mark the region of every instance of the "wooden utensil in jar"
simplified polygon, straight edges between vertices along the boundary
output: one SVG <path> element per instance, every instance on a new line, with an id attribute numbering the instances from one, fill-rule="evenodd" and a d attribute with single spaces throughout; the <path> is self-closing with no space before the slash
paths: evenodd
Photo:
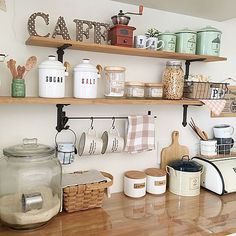
<path id="1" fill-rule="evenodd" d="M 16 78 L 18 73 L 17 74 L 16 65 L 16 61 L 12 59 L 11 58 L 8 62 L 7 60 L 7 67 L 10 69 L 13 79 Z"/>
<path id="2" fill-rule="evenodd" d="M 206 141 L 208 140 L 208 136 L 205 131 L 203 131 L 197 126 L 196 125 L 193 119 L 191 117 L 191 121 L 190 121 L 189 125 L 193 130 L 199 137 L 201 139 Z"/>
<path id="3" fill-rule="evenodd" d="M 25 65 L 25 71 L 23 75 L 24 78 L 28 72 L 34 67 L 35 67 L 35 66 L 37 62 L 37 57 L 36 56 L 32 56 L 28 58 Z"/>
<path id="4" fill-rule="evenodd" d="M 18 79 L 22 79 L 25 72 L 25 67 L 24 66 L 20 67 L 22 66 L 18 66 L 17 69 L 17 77 Z"/>

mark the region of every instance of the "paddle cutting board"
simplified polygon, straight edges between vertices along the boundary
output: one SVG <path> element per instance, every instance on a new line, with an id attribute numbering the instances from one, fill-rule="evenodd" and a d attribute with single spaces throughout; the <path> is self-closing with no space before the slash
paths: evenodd
<path id="1" fill-rule="evenodd" d="M 180 145 L 179 142 L 179 132 L 177 131 L 173 131 L 172 134 L 172 144 L 168 147 L 162 149 L 161 154 L 161 168 L 164 169 L 169 162 L 180 159 L 185 155 L 189 155 L 189 150 L 187 146 Z"/>

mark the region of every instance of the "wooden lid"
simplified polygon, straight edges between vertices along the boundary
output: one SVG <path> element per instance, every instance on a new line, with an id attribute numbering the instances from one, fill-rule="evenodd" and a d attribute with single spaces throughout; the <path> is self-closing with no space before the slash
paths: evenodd
<path id="1" fill-rule="evenodd" d="M 163 84 L 159 83 L 145 83 L 145 86 L 148 87 L 163 87 Z"/>
<path id="2" fill-rule="evenodd" d="M 154 168 L 149 168 L 145 170 L 145 174 L 151 176 L 159 177 L 164 176 L 166 175 L 166 171 L 162 169 Z"/>
<path id="3" fill-rule="evenodd" d="M 124 176 L 125 176 L 132 179 L 142 179 L 146 178 L 146 174 L 144 173 L 145 172 L 132 170 L 130 171 L 125 172 Z"/>

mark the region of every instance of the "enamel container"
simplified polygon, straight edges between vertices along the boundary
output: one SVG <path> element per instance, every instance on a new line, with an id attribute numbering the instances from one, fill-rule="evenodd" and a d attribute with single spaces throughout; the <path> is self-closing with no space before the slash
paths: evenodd
<path id="1" fill-rule="evenodd" d="M 98 79 L 100 76 L 95 66 L 91 64 L 89 59 L 83 59 L 81 64 L 77 65 L 74 69 L 74 97 L 77 98 L 96 98 L 97 96 Z"/>
<path id="2" fill-rule="evenodd" d="M 66 69 L 61 62 L 57 61 L 55 56 L 48 56 L 48 60 L 42 62 L 39 66 L 39 95 L 40 97 L 49 98 L 61 98 L 65 97 L 65 77 L 69 74 L 64 70 Z"/>

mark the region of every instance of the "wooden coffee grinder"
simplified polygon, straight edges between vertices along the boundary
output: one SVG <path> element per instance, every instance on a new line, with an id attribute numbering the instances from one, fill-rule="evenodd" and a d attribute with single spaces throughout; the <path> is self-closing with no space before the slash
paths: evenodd
<path id="1" fill-rule="evenodd" d="M 139 7 L 139 13 L 135 13 L 129 12 L 123 13 L 122 9 L 117 15 L 111 17 L 112 21 L 114 25 L 109 31 L 108 34 L 108 40 L 110 40 L 111 44 L 112 45 L 128 47 L 133 47 L 133 31 L 137 29 L 136 28 L 128 25 L 130 18 L 127 14 L 140 15 L 142 15 L 143 11 L 143 7 L 141 4 Z"/>

